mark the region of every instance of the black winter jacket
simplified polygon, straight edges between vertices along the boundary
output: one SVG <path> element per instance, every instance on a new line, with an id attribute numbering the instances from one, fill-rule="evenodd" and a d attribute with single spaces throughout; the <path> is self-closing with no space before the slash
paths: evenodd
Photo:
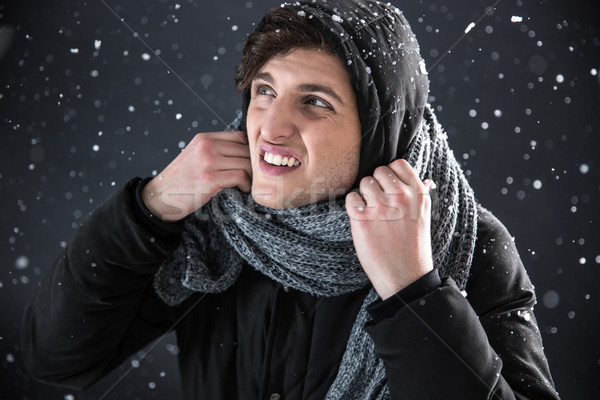
<path id="1" fill-rule="evenodd" d="M 224 292 L 216 294 L 196 294 L 177 307 L 168 307 L 155 294 L 151 284 L 154 273 L 177 245 L 179 234 L 161 230 L 145 216 L 135 195 L 140 185 L 140 179 L 134 179 L 115 193 L 88 217 L 42 281 L 24 316 L 22 338 L 24 361 L 32 376 L 47 382 L 83 389 L 98 380 L 135 352 L 173 327 L 174 321 L 180 351 L 179 360 L 185 399 L 323 399 L 335 376 L 360 305 L 369 289 L 334 297 L 317 297 L 284 287 L 246 266 L 235 284 Z M 465 297 L 450 278 L 440 279 L 435 270 L 388 300 L 371 305 L 368 311 L 373 318 L 366 329 L 375 344 L 377 354 L 384 362 L 392 399 L 557 399 L 532 308 L 535 302 L 533 287 L 523 267 L 512 239 L 502 224 L 489 212 L 480 208 L 476 248 Z"/>

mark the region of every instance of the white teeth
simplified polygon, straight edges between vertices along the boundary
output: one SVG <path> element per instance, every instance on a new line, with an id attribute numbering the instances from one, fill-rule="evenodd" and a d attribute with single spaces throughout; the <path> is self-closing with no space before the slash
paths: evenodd
<path id="1" fill-rule="evenodd" d="M 263 157 L 264 161 L 272 165 L 281 166 L 296 167 L 300 165 L 300 162 L 293 157 L 283 156 L 279 155 L 275 155 L 271 153 L 265 152 Z"/>

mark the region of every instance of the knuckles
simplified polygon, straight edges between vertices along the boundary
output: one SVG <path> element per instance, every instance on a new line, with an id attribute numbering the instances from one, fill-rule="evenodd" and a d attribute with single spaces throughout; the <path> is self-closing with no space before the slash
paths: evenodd
<path id="1" fill-rule="evenodd" d="M 205 138 L 201 138 L 194 144 L 193 148 L 194 152 L 195 153 L 199 155 L 205 155 L 212 154 L 214 151 L 216 145 L 215 142 L 209 139 Z"/>
<path id="2" fill-rule="evenodd" d="M 412 166 L 404 159 L 400 158 L 400 159 L 395 160 L 391 163 L 389 165 L 394 168 L 411 168 L 412 170 Z"/>
<path id="3" fill-rule="evenodd" d="M 372 184 L 369 182 L 371 182 L 375 179 L 371 176 L 367 176 L 362 178 L 359 184 L 359 187 L 362 188 L 367 187 L 365 186 Z"/>
<path id="4" fill-rule="evenodd" d="M 379 166 L 374 170 L 374 174 L 373 174 L 375 177 L 380 176 L 384 176 L 384 174 L 389 174 L 389 168 L 385 166 Z"/>

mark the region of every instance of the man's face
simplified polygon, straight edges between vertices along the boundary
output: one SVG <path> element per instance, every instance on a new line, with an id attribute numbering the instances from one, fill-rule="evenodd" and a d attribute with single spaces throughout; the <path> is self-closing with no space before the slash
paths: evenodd
<path id="1" fill-rule="evenodd" d="M 252 195 L 258 203 L 273 208 L 292 208 L 344 195 L 352 186 L 358 173 L 361 138 L 361 129 L 355 97 L 348 73 L 337 56 L 318 50 L 295 49 L 284 55 L 274 57 L 259 71 L 252 83 L 251 98 L 247 114 L 247 128 L 252 168 Z"/>

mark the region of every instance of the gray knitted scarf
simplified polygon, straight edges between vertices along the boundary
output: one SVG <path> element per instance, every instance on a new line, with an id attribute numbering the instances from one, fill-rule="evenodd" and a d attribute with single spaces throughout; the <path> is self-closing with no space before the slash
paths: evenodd
<path id="1" fill-rule="evenodd" d="M 358 290 L 370 283 L 358 261 L 352 240 L 349 220 L 344 208 L 344 199 L 307 205 L 298 208 L 277 210 L 258 205 L 250 196 L 229 188 L 216 196 L 192 217 L 187 219 L 181 243 L 170 259 L 161 266 L 155 277 L 154 286 L 159 296 L 169 305 L 176 305 L 195 292 L 215 293 L 224 291 L 236 281 L 245 263 L 281 284 L 318 296 L 333 296 Z M 442 276 L 451 276 L 461 289 L 465 288 L 472 259 L 476 236 L 476 206 L 472 190 L 447 143 L 447 138 L 429 106 L 425 110 L 424 123 L 404 156 L 422 178 L 432 178 L 437 185 L 436 196 L 432 196 L 432 248 L 434 263 Z M 379 298 L 377 293 L 371 289 L 358 312 L 336 377 L 325 399 L 390 399 L 383 362 L 376 356 L 373 342 L 363 327 L 368 320 L 367 306 Z"/>

